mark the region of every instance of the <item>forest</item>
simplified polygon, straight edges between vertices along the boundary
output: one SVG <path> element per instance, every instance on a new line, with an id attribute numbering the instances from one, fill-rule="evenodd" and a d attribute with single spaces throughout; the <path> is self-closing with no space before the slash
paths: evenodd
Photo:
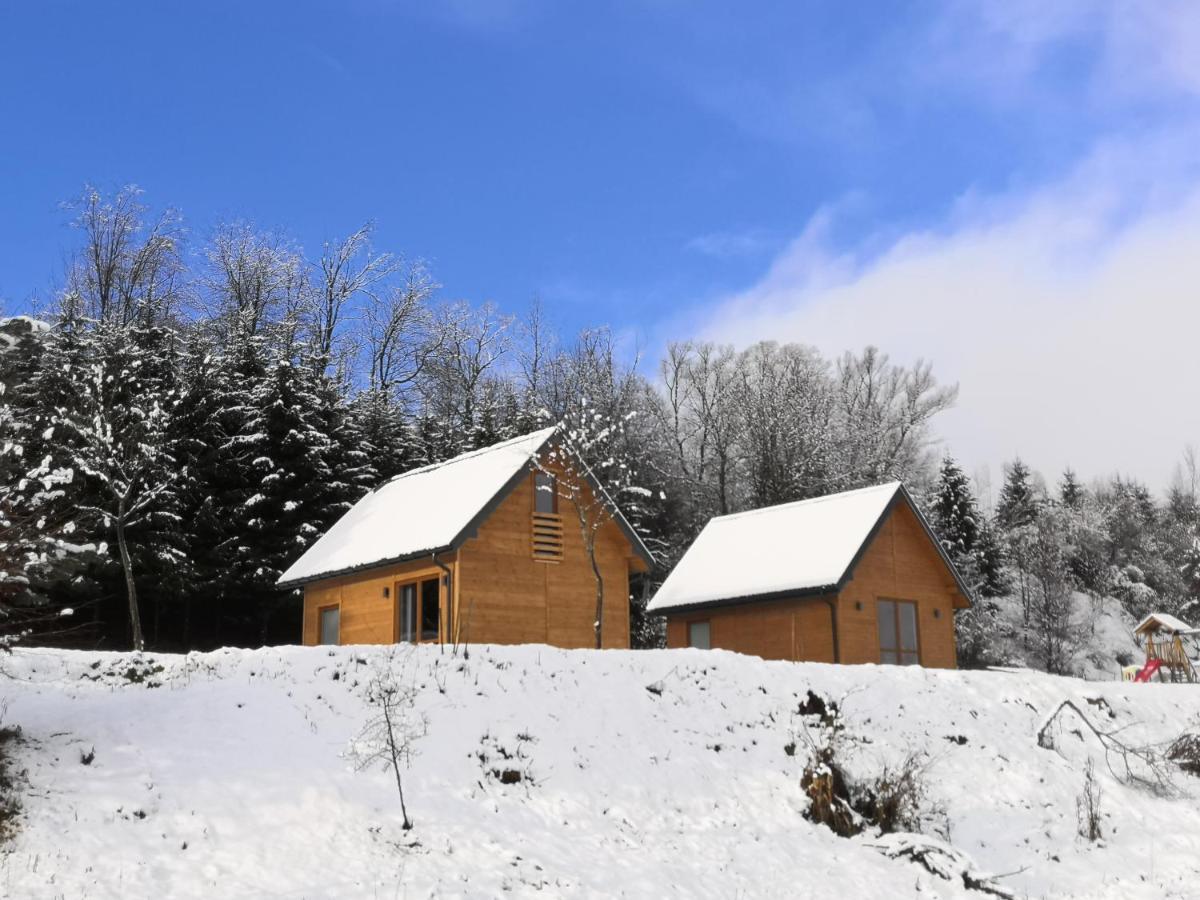
<path id="1" fill-rule="evenodd" d="M 645 598 L 710 517 L 900 478 L 907 483 L 975 590 L 975 608 L 958 615 L 962 665 L 997 664 L 995 633 L 1012 627 L 993 598 L 1016 598 L 1026 642 L 1042 668 L 1066 672 L 1080 617 L 1074 594 L 1116 597 L 1132 617 L 1156 608 L 1187 617 L 1200 592 L 1200 462 L 1186 449 L 1168 493 L 1158 498 L 1138 480 L 1115 476 L 1084 485 L 1069 469 L 1049 483 L 1019 459 L 1009 462 L 995 503 L 986 503 L 933 428 L 938 414 L 955 403 L 957 388 L 939 383 L 928 363 L 898 364 L 874 346 L 828 358 L 812 347 L 766 341 L 742 348 L 680 339 L 652 359 L 602 325 L 564 336 L 551 309 L 534 299 L 521 311 L 447 298 L 425 264 L 375 246 L 371 222 L 309 254 L 285 234 L 240 221 L 219 223 L 195 239 L 177 210 L 153 208 L 135 187 L 105 193 L 89 187 L 63 209 L 74 228 L 62 281 L 31 316 L 9 317 L 0 328 L 0 631 L 4 640 L 107 649 L 185 650 L 295 642 L 299 636 L 300 592 L 275 589 L 278 575 L 360 496 L 391 476 L 555 422 L 601 437 L 582 442 L 597 472 L 621 473 L 607 485 L 659 561 L 632 597 L 634 645 L 659 646 L 661 624 L 642 613 Z"/>

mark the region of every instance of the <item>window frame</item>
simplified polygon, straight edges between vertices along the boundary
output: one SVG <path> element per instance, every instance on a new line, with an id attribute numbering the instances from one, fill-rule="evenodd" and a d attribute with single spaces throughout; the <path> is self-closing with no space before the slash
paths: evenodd
<path id="1" fill-rule="evenodd" d="M 317 607 L 316 638 L 316 646 L 341 646 L 341 638 L 340 602 L 339 603 L 325 604 Z M 326 643 L 322 640 L 322 630 L 324 613 L 337 610 L 337 636 L 335 642 L 330 644 Z"/>
<path id="2" fill-rule="evenodd" d="M 920 605 L 917 601 L 888 597 L 877 597 L 876 602 L 876 641 L 880 664 L 904 666 L 912 665 L 923 666 L 923 657 L 920 618 Z M 882 614 L 882 607 L 884 603 L 892 605 L 893 624 L 896 646 L 891 648 L 884 648 L 879 631 L 879 624 Z M 904 649 L 901 625 L 901 606 L 912 607 L 914 629 L 915 649 Z M 885 662 L 883 658 L 885 652 L 892 653 L 895 657 L 895 662 Z M 915 661 L 904 663 L 903 658 L 907 655 L 915 655 Z"/>
<path id="3" fill-rule="evenodd" d="M 691 649 L 712 650 L 711 619 L 697 619 L 686 622 L 686 644 L 687 648 Z M 692 629 L 696 626 L 705 626 L 707 633 L 707 646 L 700 647 L 693 643 L 692 634 Z"/>
<path id="4" fill-rule="evenodd" d="M 443 576 L 439 574 L 427 574 L 405 578 L 396 581 L 393 586 L 393 644 L 434 644 L 442 642 L 442 633 L 445 616 L 443 611 L 447 600 L 445 596 Z M 438 632 L 436 636 L 431 638 L 424 638 L 422 627 L 424 608 L 423 585 L 431 581 L 437 582 Z M 414 594 L 413 625 L 413 640 L 407 640 L 403 638 L 404 589 L 412 586 Z"/>

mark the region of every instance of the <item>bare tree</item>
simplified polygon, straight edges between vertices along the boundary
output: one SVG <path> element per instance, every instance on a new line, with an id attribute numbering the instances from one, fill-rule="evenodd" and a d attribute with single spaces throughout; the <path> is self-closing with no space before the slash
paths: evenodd
<path id="1" fill-rule="evenodd" d="M 565 503 L 575 520 L 594 577 L 595 587 L 594 647 L 602 648 L 604 622 L 605 584 L 598 557 L 598 539 L 604 527 L 620 514 L 611 494 L 634 489 L 632 466 L 620 451 L 625 423 L 632 414 L 615 421 L 589 409 L 585 401 L 577 417 L 559 424 L 558 434 L 535 459 L 535 465 L 549 480 L 549 485 L 540 489 L 554 491 L 559 501 L 559 509 Z M 588 458 L 599 460 L 595 473 L 586 463 Z"/>
<path id="2" fill-rule="evenodd" d="M 497 371 L 511 349 L 513 318 L 503 315 L 490 303 L 477 307 L 461 302 L 443 305 L 437 312 L 434 323 L 440 347 L 436 357 L 429 360 L 422 383 L 422 392 L 433 414 L 460 431 L 468 434 L 477 424 L 477 413 L 488 378 Z"/>
<path id="3" fill-rule="evenodd" d="M 84 234 L 83 245 L 70 260 L 65 287 L 60 299 L 60 313 L 65 320 L 87 319 L 124 326 L 133 324 L 152 325 L 166 320 L 179 298 L 183 265 L 180 253 L 183 235 L 181 219 L 175 210 L 168 210 L 148 222 L 149 208 L 142 202 L 140 189 L 128 185 L 110 198 L 88 185 L 78 199 L 63 206 L 76 215 L 72 224 Z"/>
<path id="4" fill-rule="evenodd" d="M 406 266 L 403 283 L 369 295 L 364 310 L 363 327 L 369 372 L 368 381 L 370 389 L 391 396 L 394 392 L 402 390 L 418 379 L 429 361 L 442 347 L 443 334 L 433 326 L 429 302 L 437 287 L 425 268 L 419 263 Z"/>
<path id="5" fill-rule="evenodd" d="M 206 293 L 201 302 L 208 321 L 222 343 L 243 344 L 264 334 L 268 329 L 279 328 L 289 332 L 284 338 L 284 345 L 293 344 L 300 311 L 307 300 L 310 287 L 306 265 L 300 252 L 289 240 L 278 234 L 258 231 L 248 223 L 227 223 L 217 227 L 203 252 L 207 268 L 200 281 Z"/>
<path id="6" fill-rule="evenodd" d="M 836 375 L 842 428 L 849 439 L 845 446 L 849 456 L 841 466 L 859 473 L 866 482 L 874 482 L 886 477 L 905 477 L 919 465 L 928 440 L 928 422 L 938 413 L 952 406 L 957 397 L 957 386 L 939 386 L 928 363 L 918 360 L 911 369 L 895 365 L 875 347 L 867 347 L 859 357 L 847 352 L 838 363 Z"/>
<path id="7" fill-rule="evenodd" d="M 319 264 L 319 277 L 312 310 L 314 353 L 326 368 L 335 358 L 340 328 L 347 307 L 351 300 L 360 294 L 371 294 L 403 267 L 403 261 L 389 253 L 375 253 L 370 244 L 375 225 L 369 221 L 342 241 L 325 241 Z"/>
<path id="8" fill-rule="evenodd" d="M 400 802 L 404 830 L 410 830 L 414 824 L 407 811 L 402 772 L 410 763 L 416 741 L 428 732 L 427 718 L 413 710 L 418 691 L 408 667 L 411 656 L 411 649 L 402 660 L 401 672 L 397 673 L 395 655 L 390 654 L 379 662 L 367 687 L 366 701 L 375 711 L 351 744 L 351 753 L 359 770 L 381 763 L 393 774 Z"/>

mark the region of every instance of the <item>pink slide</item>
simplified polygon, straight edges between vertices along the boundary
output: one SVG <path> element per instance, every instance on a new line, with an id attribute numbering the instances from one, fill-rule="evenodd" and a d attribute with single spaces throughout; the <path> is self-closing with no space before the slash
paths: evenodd
<path id="1" fill-rule="evenodd" d="M 1135 682 L 1149 682 L 1161 666 L 1161 660 L 1156 658 L 1148 661 L 1136 675 L 1134 679 Z"/>

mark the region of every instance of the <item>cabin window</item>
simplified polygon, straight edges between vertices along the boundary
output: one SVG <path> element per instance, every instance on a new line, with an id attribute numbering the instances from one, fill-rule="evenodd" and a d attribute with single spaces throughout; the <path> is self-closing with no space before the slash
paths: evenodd
<path id="1" fill-rule="evenodd" d="M 880 662 L 884 664 L 905 665 L 919 665 L 919 640 L 917 620 L 917 606 L 914 602 L 891 600 L 879 600 L 877 606 L 878 630 L 880 657 Z"/>
<path id="2" fill-rule="evenodd" d="M 337 645 L 340 641 L 340 606 L 332 606 L 319 609 L 319 632 L 318 643 L 322 645 Z"/>
<path id="3" fill-rule="evenodd" d="M 557 514 L 557 489 L 556 478 L 551 474 L 539 471 L 534 474 L 534 513 Z"/>
<path id="4" fill-rule="evenodd" d="M 399 585 L 396 592 L 397 600 L 397 640 L 410 643 L 439 640 L 441 612 L 440 605 L 440 583 L 438 578 L 431 578 Z"/>
<path id="5" fill-rule="evenodd" d="M 399 641 L 404 642 L 414 642 L 416 638 L 417 604 L 417 583 L 411 583 L 400 586 L 399 595 Z"/>
<path id="6" fill-rule="evenodd" d="M 421 641 L 437 641 L 439 637 L 440 614 L 439 599 L 439 583 L 436 578 L 426 580 L 421 583 Z"/>
<path id="7" fill-rule="evenodd" d="M 710 632 L 710 623 L 707 621 L 693 622 L 688 624 L 688 646 L 693 648 L 704 649 L 711 649 Z"/>

